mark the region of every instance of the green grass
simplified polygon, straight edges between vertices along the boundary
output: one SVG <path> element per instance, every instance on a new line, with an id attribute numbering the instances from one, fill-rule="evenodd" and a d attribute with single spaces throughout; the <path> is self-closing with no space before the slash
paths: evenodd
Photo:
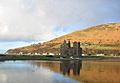
<path id="1" fill-rule="evenodd" d="M 116 46 L 112 46 L 100 45 L 90 45 L 88 46 L 82 46 L 83 49 L 88 48 L 88 49 L 92 49 L 105 50 L 113 50 L 120 49 L 120 47 Z"/>
<path id="2" fill-rule="evenodd" d="M 57 60 L 59 58 L 48 56 L 29 56 L 19 55 L 21 56 L 15 55 L 9 55 L 5 56 L 0 56 L 0 60 Z"/>
<path id="3" fill-rule="evenodd" d="M 55 61 L 68 60 L 75 60 L 77 59 L 66 58 L 60 59 L 60 56 L 49 56 L 51 55 L 45 56 L 31 56 L 19 55 L 21 56 L 15 55 L 3 55 L 5 56 L 0 56 L 0 61 L 13 60 L 42 60 Z M 115 57 L 101 56 L 83 56 L 78 59 L 76 60 L 101 60 L 108 59 L 106 60 L 111 59 L 119 60 L 120 62 L 120 57 Z"/>

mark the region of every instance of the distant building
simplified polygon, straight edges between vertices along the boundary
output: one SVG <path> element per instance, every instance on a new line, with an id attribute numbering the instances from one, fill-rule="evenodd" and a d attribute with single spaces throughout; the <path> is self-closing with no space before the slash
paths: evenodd
<path id="1" fill-rule="evenodd" d="M 53 53 L 49 53 L 49 55 L 56 55 Z"/>
<path id="2" fill-rule="evenodd" d="M 74 57 L 75 58 L 83 56 L 82 55 L 82 48 L 80 46 L 80 42 L 73 42 L 73 47 L 71 47 L 71 42 L 69 40 L 68 43 L 65 39 L 64 42 L 60 47 L 60 55 L 64 57 Z"/>

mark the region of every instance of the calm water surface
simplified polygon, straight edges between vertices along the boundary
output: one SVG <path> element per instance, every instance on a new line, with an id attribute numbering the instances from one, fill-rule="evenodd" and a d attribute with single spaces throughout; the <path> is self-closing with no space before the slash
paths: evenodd
<path id="1" fill-rule="evenodd" d="M 0 62 L 0 83 L 120 83 L 120 62 L 110 61 L 82 61 L 76 60 L 74 61 L 62 61 L 58 62 L 50 61 L 10 61 Z"/>

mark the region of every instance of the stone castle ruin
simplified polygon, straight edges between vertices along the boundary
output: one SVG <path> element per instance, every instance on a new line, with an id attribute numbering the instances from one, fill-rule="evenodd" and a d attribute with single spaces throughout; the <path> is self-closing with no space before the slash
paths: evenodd
<path id="1" fill-rule="evenodd" d="M 65 39 L 64 42 L 60 47 L 60 55 L 64 57 L 69 57 L 78 58 L 82 56 L 82 48 L 80 46 L 80 42 L 73 42 L 73 44 L 72 42 L 73 46 L 71 46 L 71 42 L 69 40 L 68 43 Z"/>

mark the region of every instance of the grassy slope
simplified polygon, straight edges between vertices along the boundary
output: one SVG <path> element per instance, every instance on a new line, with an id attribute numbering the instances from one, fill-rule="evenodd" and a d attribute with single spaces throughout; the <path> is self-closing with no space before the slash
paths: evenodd
<path id="1" fill-rule="evenodd" d="M 105 24 L 96 26 L 83 30 L 74 32 L 67 35 L 62 36 L 58 38 L 56 38 L 50 41 L 43 43 L 42 45 L 38 44 L 24 47 L 10 50 L 7 51 L 10 52 L 16 53 L 21 51 L 26 53 L 29 52 L 49 52 L 58 53 L 59 49 L 58 49 L 60 45 L 63 41 L 64 40 L 71 40 L 71 42 L 76 41 L 80 41 L 83 49 L 87 48 L 89 49 L 93 49 L 106 50 L 104 49 L 111 50 L 119 50 L 120 48 L 120 23 L 114 23 L 110 24 Z"/>

